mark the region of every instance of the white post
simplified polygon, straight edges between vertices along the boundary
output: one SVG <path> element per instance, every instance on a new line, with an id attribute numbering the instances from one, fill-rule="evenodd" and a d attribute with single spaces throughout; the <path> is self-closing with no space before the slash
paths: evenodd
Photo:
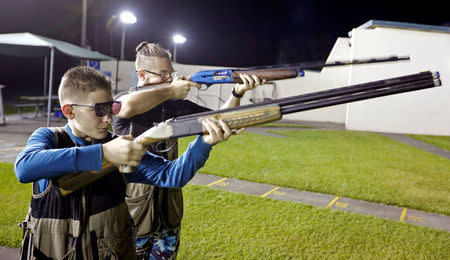
<path id="1" fill-rule="evenodd" d="M 47 91 L 48 77 L 48 56 L 45 56 L 44 65 L 44 94 L 43 94 L 44 96 L 47 95 Z"/>
<path id="2" fill-rule="evenodd" d="M 7 87 L 4 85 L 0 85 L 0 125 L 1 125 L 5 124 L 4 109 L 3 104 L 2 89 Z"/>
<path id="3" fill-rule="evenodd" d="M 47 127 L 50 127 L 51 106 L 52 97 L 53 81 L 54 63 L 54 48 L 52 47 L 51 49 L 50 64 L 49 86 L 48 98 L 47 115 Z"/>

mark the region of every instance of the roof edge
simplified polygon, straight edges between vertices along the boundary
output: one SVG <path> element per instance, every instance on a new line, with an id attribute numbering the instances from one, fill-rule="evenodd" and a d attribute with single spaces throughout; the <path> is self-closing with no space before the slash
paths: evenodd
<path id="1" fill-rule="evenodd" d="M 356 28 L 357 29 L 373 29 L 379 27 L 397 28 L 402 29 L 418 30 L 425 31 L 437 32 L 450 33 L 450 27 L 446 26 L 427 25 L 421 24 L 411 23 L 401 22 L 389 21 L 377 20 L 373 19 L 375 20 L 370 20 Z M 352 31 L 348 32 L 349 37 L 352 37 Z"/>

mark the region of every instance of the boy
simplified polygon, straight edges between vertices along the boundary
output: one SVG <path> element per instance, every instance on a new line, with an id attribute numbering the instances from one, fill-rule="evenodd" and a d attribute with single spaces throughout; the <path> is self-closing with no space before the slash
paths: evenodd
<path id="1" fill-rule="evenodd" d="M 33 193 L 27 218 L 22 224 L 24 231 L 24 238 L 22 246 L 22 257 L 44 259 L 135 259 L 133 223 L 124 200 L 125 196 L 126 181 L 143 183 L 172 188 L 180 188 L 188 182 L 199 168 L 203 166 L 213 145 L 226 140 L 233 133 L 224 122 L 220 122 L 220 126 L 208 121 L 202 124 L 210 133 L 192 142 L 187 150 L 178 160 L 170 162 L 163 158 L 146 152 L 146 148 L 134 142 L 131 136 L 114 137 L 108 130 L 113 115 L 120 111 L 121 102 L 113 101 L 111 93 L 111 83 L 99 72 L 91 68 L 79 66 L 68 70 L 62 78 L 58 93 L 63 113 L 69 122 L 64 128 L 39 128 L 30 137 L 25 148 L 18 156 L 15 165 L 15 173 L 20 182 L 33 182 Z M 101 170 L 102 162 L 135 166 L 136 172 L 124 175 L 116 171 L 107 175 L 77 191 L 66 196 L 62 196 L 54 179 L 65 174 L 83 171 Z"/>

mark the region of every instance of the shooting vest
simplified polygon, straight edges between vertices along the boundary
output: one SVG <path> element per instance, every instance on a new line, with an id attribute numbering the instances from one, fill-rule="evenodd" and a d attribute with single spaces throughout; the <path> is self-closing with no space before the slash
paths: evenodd
<path id="1" fill-rule="evenodd" d="M 33 192 L 28 214 L 25 221 L 21 223 L 24 233 L 21 252 L 21 259 L 135 259 L 134 236 L 133 224 L 124 200 L 125 194 L 125 183 L 122 174 L 117 171 L 109 174 L 70 195 L 62 196 L 55 180 L 51 180 L 45 191 L 38 195 L 37 188 L 37 183 L 33 182 Z M 58 148 L 75 147 L 74 143 L 64 128 L 51 128 L 55 133 L 57 137 Z"/>
<path id="2" fill-rule="evenodd" d="M 135 228 L 137 237 L 142 237 L 150 233 L 163 229 L 172 229 L 180 226 L 183 215 L 183 197 L 181 189 L 156 187 L 151 185 L 136 183 L 128 183 L 126 191 L 126 201 L 135 224 Z M 200 106 L 187 100 L 170 99 L 144 113 L 135 116 L 130 119 L 122 119 L 113 117 L 116 134 L 125 135 L 130 134 L 135 137 L 152 127 L 154 123 L 158 123 L 170 118 L 195 113 L 210 111 L 210 109 Z M 178 158 L 178 140 L 169 140 L 154 144 L 148 147 L 148 151 L 154 154 L 159 155 L 169 160 L 173 160 Z M 128 92 L 123 92 L 114 97 L 117 99 Z M 136 88 L 132 88 L 129 92 L 136 91 Z"/>
<path id="3" fill-rule="evenodd" d="M 134 222 L 137 237 L 142 237 L 148 234 L 165 229 L 172 229 L 180 226 L 183 215 L 183 201 L 182 190 L 178 188 L 162 188 L 151 185 L 138 183 L 128 183 L 126 190 L 126 202 Z M 163 157 L 169 160 L 174 160 L 178 158 L 178 140 L 166 140 L 149 146 L 148 150 L 153 153 Z"/>

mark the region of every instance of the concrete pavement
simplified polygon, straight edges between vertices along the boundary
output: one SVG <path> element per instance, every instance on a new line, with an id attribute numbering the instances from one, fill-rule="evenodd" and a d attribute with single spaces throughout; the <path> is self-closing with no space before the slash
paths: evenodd
<path id="1" fill-rule="evenodd" d="M 411 209 L 385 205 L 326 194 L 304 191 L 267 184 L 256 183 L 232 178 L 225 178 L 220 176 L 208 175 L 197 173 L 195 177 L 189 182 L 192 184 L 202 185 L 217 189 L 247 194 L 279 200 L 296 202 L 316 206 L 357 213 L 365 215 L 370 215 L 392 220 L 438 229 L 450 232 L 450 217 L 448 216 L 420 211 Z"/>

